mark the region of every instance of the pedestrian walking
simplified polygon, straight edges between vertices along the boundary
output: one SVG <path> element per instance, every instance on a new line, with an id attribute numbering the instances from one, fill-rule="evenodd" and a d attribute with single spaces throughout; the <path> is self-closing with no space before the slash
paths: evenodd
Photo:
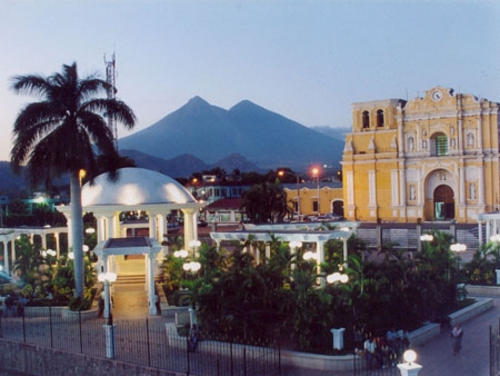
<path id="1" fill-rule="evenodd" d="M 457 356 L 460 352 L 461 348 L 461 344 L 463 336 L 463 330 L 460 324 L 456 324 L 458 325 L 455 325 L 451 333 L 452 341 L 453 354 Z"/>

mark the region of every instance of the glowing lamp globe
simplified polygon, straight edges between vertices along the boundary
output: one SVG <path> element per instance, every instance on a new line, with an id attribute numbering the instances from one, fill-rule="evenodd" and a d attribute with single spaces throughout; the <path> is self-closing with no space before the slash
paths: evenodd
<path id="1" fill-rule="evenodd" d="M 406 350 L 403 355 L 403 359 L 408 363 L 410 364 L 414 362 L 417 358 L 417 355 L 415 351 L 411 350 Z"/>

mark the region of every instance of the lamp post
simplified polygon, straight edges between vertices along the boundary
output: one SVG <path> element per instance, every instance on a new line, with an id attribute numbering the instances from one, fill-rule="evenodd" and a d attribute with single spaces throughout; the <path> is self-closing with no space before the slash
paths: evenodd
<path id="1" fill-rule="evenodd" d="M 105 299 L 104 316 L 107 320 L 106 324 L 102 326 L 105 328 L 106 337 L 106 358 L 114 358 L 115 356 L 114 328 L 111 310 L 110 293 L 110 283 L 115 282 L 117 277 L 116 273 L 108 272 L 103 273 L 98 273 L 98 280 L 104 284 Z"/>
<path id="2" fill-rule="evenodd" d="M 194 239 L 190 241 L 188 245 L 194 251 L 192 252 L 194 257 L 197 257 L 197 249 L 201 246 L 201 242 L 197 239 Z"/>
<path id="3" fill-rule="evenodd" d="M 311 170 L 311 174 L 313 178 L 316 178 L 317 182 L 317 194 L 318 200 L 317 211 L 318 217 L 320 214 L 320 188 L 319 179 L 320 171 L 319 167 L 313 167 Z"/>
<path id="4" fill-rule="evenodd" d="M 300 207 L 300 190 L 299 186 L 300 180 L 300 176 L 296 174 L 295 175 L 296 179 L 297 199 L 297 219 L 300 221 L 301 212 Z M 283 178 L 286 174 L 287 171 L 285 170 L 279 170 L 277 173 L 280 178 Z"/>
<path id="5" fill-rule="evenodd" d="M 400 370 L 401 376 L 417 376 L 420 371 L 423 367 L 415 362 L 417 355 L 415 351 L 411 350 L 408 350 L 404 352 L 403 357 L 405 363 L 401 363 L 397 365 L 398 369 Z"/>

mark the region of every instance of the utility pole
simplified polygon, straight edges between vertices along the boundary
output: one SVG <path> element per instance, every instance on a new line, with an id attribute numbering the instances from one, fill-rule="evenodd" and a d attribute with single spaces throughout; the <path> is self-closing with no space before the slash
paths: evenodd
<path id="1" fill-rule="evenodd" d="M 114 51 L 111 57 L 111 60 L 106 60 L 106 55 L 104 55 L 104 61 L 106 69 L 106 79 L 107 83 L 111 86 L 107 91 L 107 99 L 116 99 L 116 80 L 115 82 L 116 74 L 115 76 L 116 61 L 115 55 Z M 116 151 L 118 151 L 117 134 L 117 125 L 115 120 L 108 116 L 108 126 L 113 134 L 113 138 Z"/>

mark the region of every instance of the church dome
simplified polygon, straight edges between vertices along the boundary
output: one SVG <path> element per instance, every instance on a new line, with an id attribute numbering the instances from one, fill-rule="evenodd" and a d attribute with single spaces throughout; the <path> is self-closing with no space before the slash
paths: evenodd
<path id="1" fill-rule="evenodd" d="M 94 179 L 94 184 L 86 183 L 82 188 L 82 206 L 86 207 L 104 205 L 114 205 L 131 206 L 149 204 L 180 204 L 195 203 L 196 201 L 188 190 L 175 180 L 170 177 L 155 171 L 139 168 L 123 168 L 118 170 L 118 180 L 114 182 L 108 179 L 108 173 L 101 174 Z"/>

